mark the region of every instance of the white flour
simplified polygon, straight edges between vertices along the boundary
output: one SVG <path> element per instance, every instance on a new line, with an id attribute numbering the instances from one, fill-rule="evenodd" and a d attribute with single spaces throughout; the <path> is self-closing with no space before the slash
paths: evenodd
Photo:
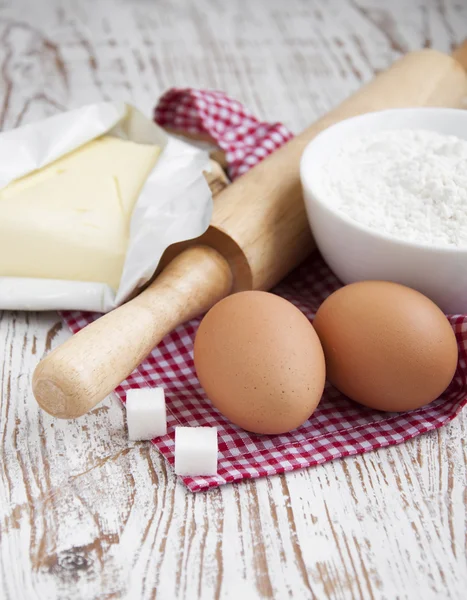
<path id="1" fill-rule="evenodd" d="M 467 142 L 456 137 L 423 130 L 401 130 L 383 131 L 348 140 L 324 167 L 322 172 L 321 191 L 329 203 L 356 221 L 371 228 L 400 239 L 440 246 L 467 246 Z"/>

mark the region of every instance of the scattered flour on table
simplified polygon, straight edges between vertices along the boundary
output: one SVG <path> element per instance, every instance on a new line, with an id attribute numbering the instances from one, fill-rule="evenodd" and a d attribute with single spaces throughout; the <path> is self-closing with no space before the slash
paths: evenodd
<path id="1" fill-rule="evenodd" d="M 321 190 L 328 203 L 332 205 L 359 223 L 399 239 L 439 246 L 467 246 L 467 140 L 426 130 L 411 130 L 402 129 L 382 131 L 347 140 L 340 149 L 322 169 Z"/>

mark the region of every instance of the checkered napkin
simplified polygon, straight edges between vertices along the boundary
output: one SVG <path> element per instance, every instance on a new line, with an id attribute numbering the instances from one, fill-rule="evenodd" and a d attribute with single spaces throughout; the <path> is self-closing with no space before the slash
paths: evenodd
<path id="1" fill-rule="evenodd" d="M 451 316 L 450 320 L 457 337 L 460 353 L 460 361 L 454 380 L 443 396 L 426 407 L 403 414 L 385 413 L 362 407 L 349 400 L 330 385 L 326 386 L 323 398 L 315 412 L 305 424 L 291 433 L 274 436 L 261 436 L 248 433 L 233 425 L 212 407 L 197 380 L 193 362 L 193 341 L 200 319 L 195 319 L 179 327 L 164 339 L 145 361 L 116 390 L 116 394 L 124 402 L 127 389 L 148 386 L 164 386 L 166 394 L 168 415 L 168 435 L 152 441 L 172 465 L 174 461 L 174 427 L 179 426 L 217 426 L 219 441 L 219 469 L 216 477 L 189 477 L 182 479 L 191 491 L 198 491 L 243 479 L 281 473 L 403 442 L 415 436 L 440 427 L 454 418 L 467 402 L 467 316 Z M 238 177 L 293 136 L 282 124 L 261 123 L 239 103 L 218 92 L 175 88 L 162 97 L 155 111 L 155 120 L 164 127 L 190 133 L 208 135 L 225 151 L 231 178 Z M 341 285 L 316 252 L 272 291 L 293 303 L 311 320 L 322 301 Z M 77 312 L 68 312 L 61 314 L 71 330 L 75 333 L 100 315 Z"/>

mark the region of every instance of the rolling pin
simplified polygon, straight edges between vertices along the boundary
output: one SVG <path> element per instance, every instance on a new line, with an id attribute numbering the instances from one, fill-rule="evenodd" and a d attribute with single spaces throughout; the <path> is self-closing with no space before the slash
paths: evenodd
<path id="1" fill-rule="evenodd" d="M 164 263 L 165 267 L 148 287 L 133 299 L 89 325 L 52 352 L 38 364 L 33 377 L 33 392 L 40 406 L 51 415 L 62 418 L 79 417 L 90 410 L 103 399 L 137 367 L 166 334 L 182 323 L 205 312 L 218 301 L 234 291 L 249 289 L 270 289 L 310 254 L 314 246 L 302 198 L 299 176 L 300 157 L 307 143 L 325 128 L 348 117 L 383 109 L 416 106 L 460 106 L 467 92 L 467 81 L 464 67 L 466 54 L 464 45 L 458 52 L 458 59 L 433 50 L 425 50 L 409 53 L 314 124 L 227 187 L 216 197 L 211 225 L 208 232 L 193 242 L 177 245 L 168 252 Z"/>

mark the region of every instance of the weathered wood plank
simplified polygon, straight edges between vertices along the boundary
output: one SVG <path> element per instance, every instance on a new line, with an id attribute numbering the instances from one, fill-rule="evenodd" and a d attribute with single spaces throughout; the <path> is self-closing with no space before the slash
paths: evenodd
<path id="1" fill-rule="evenodd" d="M 39 411 L 30 391 L 31 371 L 46 351 L 67 337 L 55 314 L 3 313 L 0 317 L 0 446 L 0 588 L 5 599 L 172 598 L 308 598 L 325 599 L 462 598 L 467 584 L 466 537 L 466 452 L 462 444 L 467 427 L 465 414 L 443 430 L 396 447 L 288 475 L 231 486 L 194 496 L 181 487 L 152 446 L 127 443 L 122 407 L 111 398 L 77 422 L 56 421 Z M 158 95 L 172 84 L 222 88 L 268 119 L 280 119 L 297 131 L 408 50 L 429 45 L 447 51 L 464 37 L 467 23 L 467 4 L 454 0 L 417 2 L 364 0 L 237 2 L 134 1 L 4 0 L 0 2 L 0 127 L 7 129 L 84 103 L 104 99 L 127 99 L 149 113 Z"/>

